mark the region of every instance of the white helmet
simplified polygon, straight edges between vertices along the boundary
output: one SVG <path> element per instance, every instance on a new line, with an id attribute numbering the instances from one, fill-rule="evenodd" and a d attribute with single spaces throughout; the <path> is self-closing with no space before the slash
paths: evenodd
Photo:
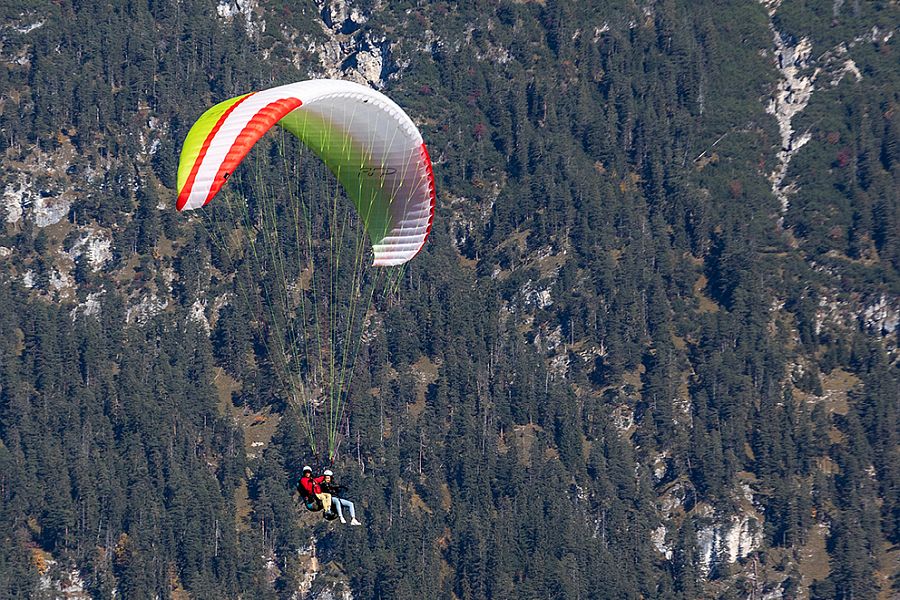
<path id="1" fill-rule="evenodd" d="M 323 474 L 323 475 L 327 476 L 331 476 L 335 475 L 333 473 L 330 469 L 326 469 Z"/>
<path id="2" fill-rule="evenodd" d="M 302 472 L 312 472 L 312 468 L 308 465 L 303 467 Z"/>

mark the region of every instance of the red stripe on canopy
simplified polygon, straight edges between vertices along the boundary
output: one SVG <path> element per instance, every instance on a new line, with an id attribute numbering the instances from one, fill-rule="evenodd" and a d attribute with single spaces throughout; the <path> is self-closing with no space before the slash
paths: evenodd
<path id="1" fill-rule="evenodd" d="M 225 157 L 218 170 L 204 204 L 208 204 L 224 184 L 228 177 L 261 137 L 281 119 L 286 115 L 302 105 L 301 99 L 290 97 L 277 100 L 260 109 L 250 120 L 235 140 Z"/>
<path id="2" fill-rule="evenodd" d="M 426 170 L 429 188 L 430 206 L 430 211 L 427 229 L 425 235 L 419 248 L 413 256 L 414 257 L 421 251 L 427 241 L 433 227 L 434 215 L 436 204 L 436 192 L 435 181 L 432 162 L 424 141 L 421 146 L 421 151 Z"/>
<path id="3" fill-rule="evenodd" d="M 225 111 L 220 117 L 204 141 L 197 158 L 192 166 L 191 171 L 184 187 L 179 194 L 176 205 L 176 210 L 181 211 L 187 202 L 199 169 L 212 141 L 227 118 L 242 102 L 256 93 L 256 91 L 248 94 L 236 102 Z"/>

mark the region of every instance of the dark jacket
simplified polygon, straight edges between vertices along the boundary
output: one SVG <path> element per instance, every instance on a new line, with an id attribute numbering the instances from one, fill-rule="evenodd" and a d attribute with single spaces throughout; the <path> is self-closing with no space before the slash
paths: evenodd
<path id="1" fill-rule="evenodd" d="M 332 479 L 331 483 L 324 482 L 324 477 L 320 483 L 321 491 L 334 495 L 339 495 L 342 490 L 343 490 L 343 486 L 339 485 Z"/>

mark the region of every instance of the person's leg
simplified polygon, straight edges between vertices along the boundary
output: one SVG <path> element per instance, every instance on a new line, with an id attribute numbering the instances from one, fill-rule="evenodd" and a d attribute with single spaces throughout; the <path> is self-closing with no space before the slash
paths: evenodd
<path id="1" fill-rule="evenodd" d="M 362 525 L 357 519 L 355 513 L 355 508 L 354 503 L 348 500 L 342 500 L 343 504 L 344 502 L 345 508 L 349 509 L 351 515 L 351 519 L 350 524 L 353 525 Z"/>
<path id="2" fill-rule="evenodd" d="M 343 501 L 339 498 L 335 496 L 332 496 L 332 501 L 333 509 L 337 514 L 339 518 L 342 523 L 346 523 L 346 521 L 343 514 L 341 505 Z"/>
<path id="3" fill-rule="evenodd" d="M 316 495 L 322 503 L 323 509 L 323 513 L 328 513 L 331 509 L 332 502 L 331 498 L 331 494 L 327 493 L 321 493 Z"/>
<path id="4" fill-rule="evenodd" d="M 344 499 L 340 499 L 340 504 L 343 504 L 348 510 L 352 521 L 356 519 L 354 503 L 348 500 Z"/>
<path id="5" fill-rule="evenodd" d="M 333 511 L 337 513 L 339 517 L 343 519 L 343 516 L 341 504 L 341 499 L 333 495 L 332 496 L 332 503 Z"/>

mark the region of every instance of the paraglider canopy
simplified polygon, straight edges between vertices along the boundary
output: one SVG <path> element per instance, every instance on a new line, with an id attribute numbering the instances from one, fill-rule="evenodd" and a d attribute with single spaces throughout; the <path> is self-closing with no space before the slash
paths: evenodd
<path id="1" fill-rule="evenodd" d="M 381 93 L 349 81 L 322 79 L 294 83 L 235 97 L 211 107 L 193 125 L 183 145 L 178 172 L 177 210 L 193 210 L 210 202 L 258 140 L 277 124 L 292 133 L 318 155 L 338 179 L 353 202 L 373 245 L 375 267 L 403 265 L 421 250 L 431 230 L 435 201 L 434 177 L 427 149 L 416 126 L 401 108 Z"/>

